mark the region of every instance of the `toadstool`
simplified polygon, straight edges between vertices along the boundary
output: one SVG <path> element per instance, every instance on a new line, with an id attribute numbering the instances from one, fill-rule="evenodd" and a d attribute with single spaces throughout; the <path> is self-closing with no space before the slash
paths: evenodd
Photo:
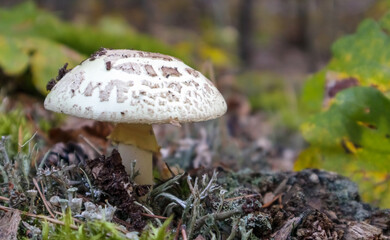
<path id="1" fill-rule="evenodd" d="M 127 172 L 132 173 L 132 162 L 136 160 L 136 169 L 141 174 L 134 179 L 138 184 L 153 185 L 152 166 L 152 153 L 158 151 L 159 147 L 155 138 L 151 124 L 162 123 L 174 123 L 203 121 L 220 117 L 226 112 L 227 108 L 225 100 L 213 84 L 199 72 L 188 66 L 178 59 L 163 54 L 132 50 L 119 50 L 101 49 L 79 65 L 64 74 L 56 84 L 51 83 L 51 90 L 44 101 L 44 107 L 49 110 L 84 118 L 116 123 L 115 127 L 109 138 L 118 143 L 118 150 L 122 158 L 122 162 Z"/>

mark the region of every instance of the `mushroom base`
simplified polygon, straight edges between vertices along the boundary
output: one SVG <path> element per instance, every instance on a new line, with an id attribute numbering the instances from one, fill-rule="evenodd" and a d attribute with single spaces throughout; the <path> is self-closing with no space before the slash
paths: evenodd
<path id="1" fill-rule="evenodd" d="M 141 174 L 133 179 L 137 184 L 144 185 L 153 185 L 153 167 L 152 160 L 153 152 L 159 152 L 159 147 L 155 138 L 152 126 L 147 124 L 136 124 L 120 123 L 117 124 L 109 137 L 113 141 L 118 143 L 118 150 L 122 159 L 122 163 L 125 167 L 127 173 L 131 175 L 133 173 L 132 164 L 134 160 L 136 160 L 135 169 L 133 169 Z"/>
<path id="2" fill-rule="evenodd" d="M 130 174 L 137 171 L 142 174 L 140 174 L 133 179 L 137 184 L 144 185 L 154 185 L 153 178 L 153 163 L 152 152 L 145 150 L 143 150 L 133 145 L 124 144 L 119 142 L 118 146 L 118 150 L 120 154 L 122 159 L 122 163 L 125 167 L 126 172 Z M 136 161 L 135 168 L 133 170 L 133 161 Z"/>

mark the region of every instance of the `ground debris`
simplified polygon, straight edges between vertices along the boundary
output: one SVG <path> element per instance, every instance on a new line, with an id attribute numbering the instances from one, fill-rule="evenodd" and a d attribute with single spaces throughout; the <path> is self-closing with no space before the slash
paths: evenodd
<path id="1" fill-rule="evenodd" d="M 117 150 L 114 149 L 111 156 L 107 157 L 103 155 L 94 159 L 88 159 L 86 162 L 86 171 L 92 178 L 95 185 L 106 194 L 110 203 L 118 209 L 116 214 L 118 218 L 125 220 L 129 219 L 132 227 L 137 230 L 142 230 L 146 223 L 141 214 L 142 212 L 142 208 L 134 203 L 135 199 L 137 193 L 145 193 L 145 187 L 134 185 L 130 180 L 130 178 L 125 171 L 120 155 Z"/>
<path id="2" fill-rule="evenodd" d="M 21 220 L 20 212 L 18 211 L 8 211 L 10 212 L 6 212 L 2 217 L 0 214 L 0 239 L 5 240 L 16 240 L 17 238 L 17 234 L 19 226 L 19 224 Z"/>
<path id="3" fill-rule="evenodd" d="M 381 229 L 380 229 L 365 222 L 358 222 L 356 223 L 352 223 L 348 228 L 348 230 L 345 235 L 345 240 L 357 240 L 361 239 L 370 240 L 382 239 L 381 237 L 382 233 Z"/>
<path id="4" fill-rule="evenodd" d="M 264 229 L 265 224 L 261 224 L 262 228 L 252 227 L 252 234 L 261 239 L 363 239 L 388 239 L 390 230 L 390 210 L 379 210 L 361 201 L 356 184 L 346 178 L 334 173 L 313 169 L 307 169 L 299 172 L 255 173 L 231 173 L 225 172 L 221 174 L 218 182 L 228 191 L 235 193 L 231 199 L 239 199 L 239 195 L 245 195 L 246 191 L 242 192 L 238 189 L 252 189 L 251 195 L 256 193 L 260 196 L 256 200 L 261 202 L 260 207 L 253 209 L 247 206 L 256 206 L 249 203 L 255 199 L 246 199 L 245 208 L 253 211 L 244 212 L 241 219 L 256 219 L 271 223 L 271 229 Z M 258 192 L 253 192 L 256 188 Z M 247 227 L 247 231 L 251 229 Z"/>
<path id="5" fill-rule="evenodd" d="M 311 210 L 307 213 L 306 213 L 301 222 L 298 226 L 296 230 L 296 234 L 299 239 L 307 239 L 311 238 L 318 239 L 341 239 L 342 235 L 334 231 L 334 223 L 323 213 L 317 210 Z"/>
<path id="6" fill-rule="evenodd" d="M 60 161 L 64 161 L 65 164 L 70 165 L 76 165 L 76 166 L 80 164 L 84 165 L 85 159 L 92 155 L 91 153 L 84 144 L 72 142 L 65 143 L 59 142 L 52 147 L 49 151 L 44 163 L 45 167 L 60 166 Z"/>
<path id="7" fill-rule="evenodd" d="M 383 210 L 378 210 L 374 212 L 370 218 L 370 224 L 379 228 L 383 230 L 384 234 L 389 235 L 390 235 L 390 209 L 385 209 Z"/>

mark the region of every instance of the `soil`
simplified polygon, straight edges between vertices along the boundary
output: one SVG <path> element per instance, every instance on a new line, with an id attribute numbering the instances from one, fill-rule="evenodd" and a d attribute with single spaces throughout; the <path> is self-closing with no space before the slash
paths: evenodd
<path id="1" fill-rule="evenodd" d="M 228 238 L 232 231 L 233 216 L 245 222 L 244 227 L 248 230 L 253 229 L 251 234 L 260 239 L 383 239 L 390 239 L 390 209 L 382 210 L 361 202 L 356 184 L 338 174 L 314 169 L 309 169 L 298 172 L 263 173 L 237 172 L 227 171 L 219 167 L 217 184 L 227 191 L 224 201 L 223 206 L 226 211 L 213 215 L 223 239 Z M 87 172 L 93 176 L 94 183 L 109 196 L 109 202 L 118 207 L 117 217 L 124 220 L 133 219 L 131 228 L 139 230 L 145 225 L 145 218 L 141 216 L 142 209 L 134 204 L 134 200 L 147 192 L 147 186 L 138 186 L 133 184 L 126 174 L 122 165 L 119 153 L 114 150 L 112 156 L 107 158 L 103 156 L 86 162 Z M 172 188 L 169 193 L 181 199 L 186 198 L 186 190 L 187 176 L 186 174 L 178 178 L 176 188 Z M 206 197 L 203 207 L 207 213 L 211 214 L 215 213 L 216 206 L 221 202 L 221 196 L 214 194 Z M 206 216 L 204 219 L 196 222 L 194 236 L 208 238 Z M 157 201 L 150 199 L 154 202 L 153 206 L 154 212 L 162 215 L 169 201 Z M 205 174 L 211 176 L 212 169 L 196 169 L 189 173 L 193 179 Z M 184 210 L 175 209 L 175 216 L 185 216 Z M 180 221 L 180 217 L 176 217 L 172 227 L 174 230 Z M 237 231 L 236 238 L 243 234 Z"/>
<path id="2" fill-rule="evenodd" d="M 298 172 L 270 173 L 234 174 L 237 183 L 262 196 L 262 207 L 254 212 L 254 216 L 261 215 L 266 216 L 271 226 L 270 231 L 264 231 L 261 227 L 255 228 L 253 232 L 258 238 L 265 239 L 377 239 L 388 239 L 390 231 L 390 209 L 382 210 L 361 202 L 356 184 L 346 178 L 334 173 L 313 169 L 309 169 Z M 224 173 L 225 178 L 231 178 L 230 173 Z M 224 177 L 219 180 L 224 182 Z"/>

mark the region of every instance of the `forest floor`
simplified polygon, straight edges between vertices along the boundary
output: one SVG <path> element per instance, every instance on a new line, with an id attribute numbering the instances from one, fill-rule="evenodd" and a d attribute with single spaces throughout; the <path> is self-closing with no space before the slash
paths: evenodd
<path id="1" fill-rule="evenodd" d="M 42 222 L 36 219 L 43 219 L 51 223 L 52 234 L 64 223 L 61 219 L 67 208 L 72 210 L 72 228 L 76 229 L 84 222 L 104 219 L 115 223 L 123 236 L 136 239 L 134 232 L 150 228 L 149 223 L 159 227 L 165 221 L 170 221 L 169 232 L 176 239 L 384 239 L 390 239 L 390 210 L 379 209 L 361 201 L 356 184 L 337 174 L 320 170 L 311 169 L 295 172 L 285 170 L 292 167 L 291 156 L 283 158 L 283 150 L 277 150 L 278 146 L 263 140 L 254 141 L 252 126 L 248 124 L 248 129 L 237 128 L 237 120 L 234 115 L 229 115 L 224 119 L 193 125 L 184 125 L 180 128 L 169 126 L 156 126 L 155 131 L 158 139 L 163 139 L 161 153 L 154 160 L 156 168 L 156 184 L 153 188 L 137 185 L 125 171 L 120 157 L 107 138 L 112 126 L 108 124 L 72 118 L 63 121 L 60 128 L 52 128 L 47 133 L 37 130 L 36 141 L 45 143 L 34 158 L 28 157 L 31 168 L 27 175 L 22 175 L 23 155 L 19 155 L 4 165 L 9 182 L 0 186 L 0 239 L 14 239 L 16 235 L 33 239 L 42 239 Z M 54 118 L 44 110 L 39 100 L 26 99 L 24 109 L 32 120 L 38 115 L 43 118 Z M 259 120 L 260 115 L 249 115 L 247 117 Z M 240 139 L 231 137 L 233 131 Z M 165 220 L 173 214 L 173 220 Z M 246 123 L 251 122 L 246 119 L 241 120 Z M 2 147 L 3 155 L 6 149 Z"/>

